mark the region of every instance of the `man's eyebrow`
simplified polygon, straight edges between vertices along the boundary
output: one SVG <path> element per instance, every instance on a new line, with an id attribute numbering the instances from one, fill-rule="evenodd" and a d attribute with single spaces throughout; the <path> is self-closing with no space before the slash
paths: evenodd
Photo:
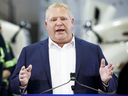
<path id="1" fill-rule="evenodd" d="M 58 18 L 56 17 L 51 17 L 54 18 Z"/>
<path id="2" fill-rule="evenodd" d="M 53 17 L 51 18 L 49 19 L 51 20 L 56 18 L 57 17 Z"/>
<path id="3" fill-rule="evenodd" d="M 68 18 L 65 16 L 60 16 L 60 18 Z M 59 18 L 57 17 L 53 17 L 50 19 Z"/>
<path id="4" fill-rule="evenodd" d="M 63 18 L 68 18 L 65 16 L 60 16 Z"/>

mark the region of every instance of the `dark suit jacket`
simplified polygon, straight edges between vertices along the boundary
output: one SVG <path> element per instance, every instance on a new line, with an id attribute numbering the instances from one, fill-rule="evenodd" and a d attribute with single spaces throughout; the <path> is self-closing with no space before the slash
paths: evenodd
<path id="1" fill-rule="evenodd" d="M 27 88 L 28 93 L 31 94 L 37 94 L 42 92 L 48 89 L 52 88 L 51 76 L 50 69 L 49 59 L 48 46 L 48 39 L 45 40 L 34 44 L 33 44 L 24 48 L 23 49 L 20 56 L 15 70 L 11 78 L 10 79 L 10 87 L 13 93 L 20 94 L 19 87 L 19 72 L 22 66 L 26 66 L 26 68 L 30 65 L 28 64 L 32 64 L 31 78 L 30 79 Z M 103 59 L 104 57 L 101 50 L 99 46 L 97 45 L 92 44 L 85 41 L 77 38 L 75 36 L 76 52 L 76 79 L 81 83 L 97 89 L 99 88 L 100 89 L 104 91 L 103 85 L 99 74 L 99 69 L 102 57 Z M 75 89 L 74 93 L 77 94 L 94 94 L 99 92 L 95 91 L 94 91 L 90 89 L 83 87 L 79 85 L 75 82 Z M 111 80 L 110 78 L 108 90 L 106 91 L 114 91 L 117 87 L 117 78 L 113 73 L 113 76 Z M 46 93 L 48 94 L 52 94 L 52 91 L 50 91 Z M 106 64 L 107 66 L 107 61 Z M 70 77 L 70 74 L 69 75 Z"/>

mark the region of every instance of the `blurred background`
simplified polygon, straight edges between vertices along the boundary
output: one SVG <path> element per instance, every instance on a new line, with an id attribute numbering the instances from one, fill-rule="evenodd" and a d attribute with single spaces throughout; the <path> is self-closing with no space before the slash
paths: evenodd
<path id="1" fill-rule="evenodd" d="M 108 62 L 112 62 L 115 66 L 114 73 L 118 76 L 123 67 L 128 63 L 128 0 L 0 0 L 0 22 L 2 26 L 2 33 L 5 39 L 11 46 L 13 50 L 16 57 L 17 59 L 23 47 L 36 42 L 46 39 L 48 36 L 44 21 L 45 21 L 45 12 L 48 6 L 53 3 L 56 2 L 62 2 L 68 5 L 70 8 L 73 14 L 75 20 L 74 22 L 74 26 L 73 31 L 74 35 L 89 42 L 91 42 L 97 44 L 101 47 L 104 54 Z"/>
<path id="2" fill-rule="evenodd" d="M 81 36 L 81 32 L 83 25 L 81 24 L 85 21 L 82 17 L 84 14 L 86 18 L 86 16 L 87 14 L 85 14 L 86 8 L 85 10 L 85 2 L 89 0 L 0 0 L 0 19 L 2 19 L 19 25 L 20 21 L 23 20 L 29 22 L 32 26 L 30 30 L 31 37 L 32 43 L 39 41 L 47 37 L 47 32 L 45 27 L 44 22 L 45 11 L 49 5 L 55 2 L 61 2 L 65 3 L 70 6 L 72 12 L 75 19 L 74 26 L 74 32 L 77 36 Z M 109 15 L 114 14 L 112 18 L 110 19 L 114 19 L 123 17 L 128 16 L 128 0 L 93 0 L 93 1 L 106 4 L 111 5 L 115 8 L 116 12 L 108 14 Z M 91 10 L 89 9 L 92 7 L 94 7 L 92 3 L 90 6 L 91 7 L 87 9 L 90 13 Z M 89 13 L 89 16 L 87 16 L 88 18 L 90 15 Z"/>

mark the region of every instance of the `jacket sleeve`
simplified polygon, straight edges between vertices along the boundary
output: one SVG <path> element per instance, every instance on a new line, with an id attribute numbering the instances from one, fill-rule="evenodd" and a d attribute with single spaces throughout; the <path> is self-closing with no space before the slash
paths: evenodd
<path id="1" fill-rule="evenodd" d="M 100 77 L 101 84 L 100 82 L 101 86 L 100 84 L 100 89 L 107 92 L 111 92 L 115 91 L 118 85 L 118 80 L 116 76 L 114 75 L 116 74 L 113 74 L 111 79 L 109 81 L 109 85 L 107 89 L 108 90 L 104 90 L 103 86 L 104 86 L 101 80 L 101 79 Z M 105 65 L 108 65 L 107 61 L 104 56 L 100 47 L 98 45 L 97 51 L 98 49 L 98 54 L 99 62 L 101 62 L 101 59 L 104 58 L 105 60 Z M 99 64 L 99 66 L 100 66 L 100 65 Z"/>
<path id="2" fill-rule="evenodd" d="M 19 78 L 19 73 L 21 69 L 22 66 L 25 66 L 25 48 L 23 48 L 23 49 L 18 60 L 16 67 L 12 75 L 9 80 L 9 86 L 11 91 L 16 94 L 21 94 L 20 91 L 20 86 L 19 88 L 20 83 Z"/>

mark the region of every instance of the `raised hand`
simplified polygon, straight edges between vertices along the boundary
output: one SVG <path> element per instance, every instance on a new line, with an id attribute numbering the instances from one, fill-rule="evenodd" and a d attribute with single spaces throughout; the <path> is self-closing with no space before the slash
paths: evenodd
<path id="1" fill-rule="evenodd" d="M 25 69 L 25 66 L 22 67 L 20 71 L 19 76 L 20 86 L 22 86 L 23 87 L 27 85 L 31 75 L 32 65 L 29 65 L 28 68 Z"/>
<path id="2" fill-rule="evenodd" d="M 111 64 L 113 63 L 109 63 L 106 67 L 105 64 L 105 60 L 103 59 L 102 58 L 100 67 L 99 71 L 102 82 L 107 85 L 109 81 L 112 77 L 114 66 Z"/>

